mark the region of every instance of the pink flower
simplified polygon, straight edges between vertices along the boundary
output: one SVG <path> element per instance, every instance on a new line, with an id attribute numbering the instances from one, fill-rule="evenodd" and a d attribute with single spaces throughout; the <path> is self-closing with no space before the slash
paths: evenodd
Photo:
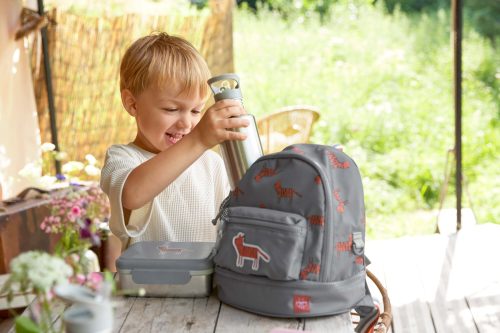
<path id="1" fill-rule="evenodd" d="M 98 291 L 103 285 L 104 278 L 102 274 L 98 272 L 92 272 L 87 275 L 87 281 L 86 285 L 92 289 Z"/>
<path id="2" fill-rule="evenodd" d="M 78 206 L 76 205 L 71 208 L 71 214 L 76 217 L 80 217 L 80 216 L 82 212 L 81 208 Z"/>
<path id="3" fill-rule="evenodd" d="M 93 272 L 88 275 L 88 281 L 93 284 L 98 284 L 102 282 L 103 280 L 103 275 L 98 272 Z"/>
<path id="4" fill-rule="evenodd" d="M 77 283 L 80 284 L 81 284 L 85 283 L 85 279 L 86 280 L 84 275 L 82 274 L 77 274 L 75 278 Z"/>

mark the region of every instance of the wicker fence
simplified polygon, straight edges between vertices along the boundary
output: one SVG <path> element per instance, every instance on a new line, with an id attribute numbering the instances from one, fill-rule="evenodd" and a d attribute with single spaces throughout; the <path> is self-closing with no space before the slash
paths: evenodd
<path id="1" fill-rule="evenodd" d="M 106 149 L 113 143 L 126 143 L 134 139 L 135 131 L 135 122 L 122 108 L 119 92 L 119 61 L 127 46 L 137 38 L 153 31 L 165 31 L 171 34 L 183 36 L 201 51 L 214 75 L 233 71 L 232 24 L 233 0 L 213 0 L 209 2 L 210 11 L 202 11 L 189 14 L 171 13 L 165 16 L 149 16 L 130 14 L 124 16 L 99 18 L 78 16 L 60 11 L 52 11 L 52 19 L 56 22 L 48 27 L 49 53 L 50 57 L 56 114 L 56 120 L 60 150 L 67 152 L 70 160 L 83 160 L 85 154 L 92 153 L 102 164 Z M 49 114 L 43 69 L 38 71 L 34 60 L 34 83 L 42 142 L 51 142 Z M 33 52 L 33 60 L 38 52 Z"/>

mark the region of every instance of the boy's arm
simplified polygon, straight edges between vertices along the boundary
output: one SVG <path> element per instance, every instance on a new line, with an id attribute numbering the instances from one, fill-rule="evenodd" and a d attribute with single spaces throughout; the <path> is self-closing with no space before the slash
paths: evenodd
<path id="1" fill-rule="evenodd" d="M 125 209 L 132 210 L 139 208 L 151 200 L 170 184 L 208 149 L 226 140 L 244 140 L 247 136 L 243 133 L 230 131 L 226 129 L 248 126 L 248 121 L 240 118 L 231 118 L 245 113 L 239 101 L 231 100 L 224 100 L 216 103 L 206 111 L 202 118 L 192 131 L 175 144 L 137 167 L 129 175 L 124 186 L 122 196 L 122 204 Z"/>

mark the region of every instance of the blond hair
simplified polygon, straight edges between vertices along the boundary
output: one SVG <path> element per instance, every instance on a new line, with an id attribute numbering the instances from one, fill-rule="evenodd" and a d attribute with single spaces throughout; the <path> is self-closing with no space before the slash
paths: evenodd
<path id="1" fill-rule="evenodd" d="M 135 95 L 139 94 L 147 88 L 151 86 L 158 88 L 166 84 L 171 86 L 173 84 L 178 88 L 181 94 L 192 95 L 196 93 L 203 97 L 208 98 L 209 92 L 207 81 L 211 76 L 206 62 L 193 45 L 183 38 L 169 35 L 163 32 L 159 32 L 137 39 L 127 50 L 122 59 L 120 67 L 120 90 L 128 89 Z"/>

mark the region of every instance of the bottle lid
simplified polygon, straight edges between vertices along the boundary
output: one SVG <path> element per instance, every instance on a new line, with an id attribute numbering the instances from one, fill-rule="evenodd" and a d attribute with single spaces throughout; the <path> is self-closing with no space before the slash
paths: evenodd
<path id="1" fill-rule="evenodd" d="M 240 87 L 239 76 L 233 73 L 229 73 L 213 77 L 207 81 L 211 89 L 214 94 L 215 101 L 226 99 L 237 99 L 242 100 L 242 93 Z"/>

